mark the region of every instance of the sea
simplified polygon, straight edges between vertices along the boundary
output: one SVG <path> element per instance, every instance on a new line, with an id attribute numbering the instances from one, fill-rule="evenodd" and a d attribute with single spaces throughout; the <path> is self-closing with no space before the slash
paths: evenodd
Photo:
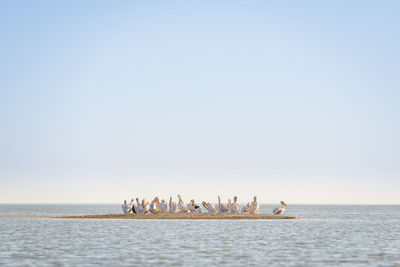
<path id="1" fill-rule="evenodd" d="M 300 216 L 295 220 L 134 220 L 112 219 L 63 219 L 45 218 L 41 216 L 82 215 L 121 213 L 120 204 L 0 204 L 0 266 L 190 266 L 358 266 L 400 266 L 400 206 L 338 205 L 288 205 L 285 215 Z M 270 213 L 276 205 L 261 205 L 259 213 Z"/>

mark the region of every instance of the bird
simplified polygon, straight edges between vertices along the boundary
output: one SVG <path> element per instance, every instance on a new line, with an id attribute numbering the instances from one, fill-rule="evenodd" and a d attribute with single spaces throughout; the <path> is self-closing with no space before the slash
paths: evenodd
<path id="1" fill-rule="evenodd" d="M 145 199 L 142 200 L 143 213 L 145 214 L 149 212 L 150 211 L 150 207 L 148 201 L 147 203 Z"/>
<path id="2" fill-rule="evenodd" d="M 281 206 L 280 208 L 276 208 L 271 212 L 275 215 L 282 215 L 284 212 L 287 205 L 286 204 L 284 201 L 280 201 Z"/>
<path id="3" fill-rule="evenodd" d="M 246 206 L 242 208 L 241 213 L 248 213 L 249 211 L 250 205 L 249 201 Z"/>
<path id="4" fill-rule="evenodd" d="M 161 214 L 162 213 L 168 213 L 169 209 L 169 207 L 165 200 L 163 199 L 162 199 L 160 204 L 159 205 Z"/>
<path id="5" fill-rule="evenodd" d="M 218 213 L 227 213 L 228 211 L 227 205 L 226 207 L 224 204 L 222 204 L 220 196 L 218 196 Z"/>
<path id="6" fill-rule="evenodd" d="M 212 204 L 208 202 L 207 204 L 204 200 L 202 203 L 202 204 L 207 210 L 209 214 L 215 214 L 217 211 L 217 207 L 212 205 Z"/>
<path id="7" fill-rule="evenodd" d="M 129 213 L 131 214 L 136 213 L 134 203 L 134 199 L 131 199 L 131 200 L 128 206 L 129 208 Z"/>
<path id="8" fill-rule="evenodd" d="M 139 201 L 139 198 L 136 198 L 137 205 L 136 203 L 135 208 L 135 209 L 137 213 L 142 214 L 143 212 L 143 208 Z"/>
<path id="9" fill-rule="evenodd" d="M 195 203 L 194 199 L 193 198 L 190 202 L 190 203 L 187 204 L 187 209 L 192 213 L 201 213 L 201 209 L 200 206 Z"/>
<path id="10" fill-rule="evenodd" d="M 250 214 L 258 214 L 259 204 L 257 201 L 257 197 L 255 196 L 254 196 L 254 202 L 253 200 L 251 207 L 250 205 L 249 210 Z"/>
<path id="11" fill-rule="evenodd" d="M 238 204 L 237 203 L 237 196 L 234 196 L 234 202 L 230 204 L 229 210 L 230 208 L 231 213 L 237 214 L 240 213 L 240 208 Z"/>
<path id="12" fill-rule="evenodd" d="M 121 207 L 123 211 L 124 214 L 128 214 L 129 212 L 129 207 L 126 200 L 124 200 L 124 202 Z"/>
<path id="13" fill-rule="evenodd" d="M 190 212 L 189 211 L 187 207 L 183 201 L 180 195 L 178 193 L 178 199 L 179 199 L 178 203 L 177 207 L 178 205 L 178 211 L 184 213 Z"/>
<path id="14" fill-rule="evenodd" d="M 151 202 L 149 206 L 151 214 L 152 213 L 159 213 L 160 211 L 159 202 L 159 198 L 157 197 L 156 196 L 152 202 Z"/>
<path id="15" fill-rule="evenodd" d="M 228 199 L 228 204 L 226 204 L 226 207 L 228 211 L 226 212 L 229 213 L 233 213 L 231 209 L 232 202 L 231 199 Z"/>
<path id="16" fill-rule="evenodd" d="M 172 197 L 170 197 L 168 212 L 171 213 L 175 213 L 177 211 L 177 207 L 176 203 L 172 201 Z"/>

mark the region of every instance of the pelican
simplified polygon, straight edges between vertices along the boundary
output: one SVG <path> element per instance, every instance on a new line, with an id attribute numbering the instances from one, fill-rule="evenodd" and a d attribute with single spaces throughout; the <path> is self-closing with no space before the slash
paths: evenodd
<path id="1" fill-rule="evenodd" d="M 226 205 L 227 211 L 228 209 L 227 213 L 232 213 L 231 206 L 232 204 L 231 199 L 228 199 L 228 204 Z"/>
<path id="2" fill-rule="evenodd" d="M 169 210 L 168 208 L 169 213 L 175 213 L 177 210 L 177 206 L 175 202 L 172 202 L 172 197 L 170 197 L 169 206 Z"/>
<path id="3" fill-rule="evenodd" d="M 131 214 L 136 213 L 134 205 L 134 199 L 131 199 L 131 200 L 128 207 L 129 207 L 129 213 Z"/>
<path id="4" fill-rule="evenodd" d="M 191 202 L 187 204 L 187 209 L 192 213 L 201 213 L 201 211 L 200 206 L 196 204 L 194 200 L 193 199 L 190 201 Z"/>
<path id="5" fill-rule="evenodd" d="M 208 202 L 207 204 L 204 200 L 202 203 L 202 204 L 207 210 L 209 214 L 215 214 L 217 211 L 217 207 L 214 206 L 210 203 Z"/>
<path id="6" fill-rule="evenodd" d="M 249 210 L 250 214 L 258 214 L 259 204 L 257 201 L 257 197 L 255 196 L 254 196 L 254 202 L 253 200 L 251 207 L 250 205 Z"/>
<path id="7" fill-rule="evenodd" d="M 238 204 L 237 203 L 237 196 L 234 196 L 234 201 L 233 203 L 229 205 L 229 210 L 230 208 L 231 213 L 237 214 L 240 213 L 240 208 Z"/>
<path id="8" fill-rule="evenodd" d="M 163 199 L 162 199 L 160 204 L 159 205 L 161 214 L 162 213 L 168 213 L 169 209 L 168 210 L 168 206 L 165 200 Z"/>
<path id="9" fill-rule="evenodd" d="M 241 213 L 248 213 L 249 211 L 250 205 L 249 201 L 246 206 L 242 208 Z"/>
<path id="10" fill-rule="evenodd" d="M 284 201 L 280 201 L 281 206 L 280 208 L 276 208 L 271 212 L 275 215 L 282 215 L 284 213 L 285 209 L 286 205 L 287 206 L 285 202 Z"/>
<path id="11" fill-rule="evenodd" d="M 139 199 L 140 198 L 136 198 L 137 205 L 136 203 L 135 208 L 136 212 L 142 214 L 143 212 L 143 206 L 140 204 Z"/>
<path id="12" fill-rule="evenodd" d="M 142 200 L 143 213 L 145 213 L 145 214 L 149 212 L 150 211 L 150 207 L 148 201 L 147 203 L 145 199 Z"/>
<path id="13" fill-rule="evenodd" d="M 129 210 L 129 207 L 126 200 L 124 200 L 124 202 L 121 207 L 123 211 L 124 214 L 128 214 Z"/>
<path id="14" fill-rule="evenodd" d="M 178 205 L 177 204 L 179 212 L 185 213 L 189 212 L 188 208 L 187 207 L 183 201 L 180 195 L 178 193 L 178 200 L 179 198 Z"/>
<path id="15" fill-rule="evenodd" d="M 159 199 L 158 197 L 155 197 L 153 201 L 151 203 L 149 209 L 150 207 L 150 212 L 153 213 L 158 213 L 160 212 Z"/>
<path id="16" fill-rule="evenodd" d="M 219 195 L 218 198 L 218 213 L 226 213 L 228 212 L 228 208 L 223 204 L 221 203 L 221 199 Z"/>

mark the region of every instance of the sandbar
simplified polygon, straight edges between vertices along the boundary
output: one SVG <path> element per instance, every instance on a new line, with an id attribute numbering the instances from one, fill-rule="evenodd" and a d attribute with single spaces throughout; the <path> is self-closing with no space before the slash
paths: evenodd
<path id="1" fill-rule="evenodd" d="M 54 216 L 51 218 L 76 219 L 161 219 L 192 220 L 242 220 L 254 220 L 287 219 L 300 219 L 296 216 L 275 215 L 269 214 L 210 214 L 204 213 L 200 214 L 188 213 L 174 213 L 172 214 L 169 213 L 165 214 L 126 214 L 128 215 L 120 214 L 91 215 L 71 216 Z"/>

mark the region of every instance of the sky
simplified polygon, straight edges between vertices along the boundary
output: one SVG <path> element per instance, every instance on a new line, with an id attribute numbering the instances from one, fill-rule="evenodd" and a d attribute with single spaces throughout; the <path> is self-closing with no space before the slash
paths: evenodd
<path id="1" fill-rule="evenodd" d="M 40 1 L 0 1 L 0 203 L 116 203 L 135 197 L 150 199 L 157 195 L 166 199 L 179 193 L 187 200 L 216 202 L 219 194 L 224 201 L 237 195 L 240 202 L 248 202 L 255 194 L 261 203 L 278 203 L 282 200 L 289 204 L 400 204 L 400 30 L 400 1 Z"/>

